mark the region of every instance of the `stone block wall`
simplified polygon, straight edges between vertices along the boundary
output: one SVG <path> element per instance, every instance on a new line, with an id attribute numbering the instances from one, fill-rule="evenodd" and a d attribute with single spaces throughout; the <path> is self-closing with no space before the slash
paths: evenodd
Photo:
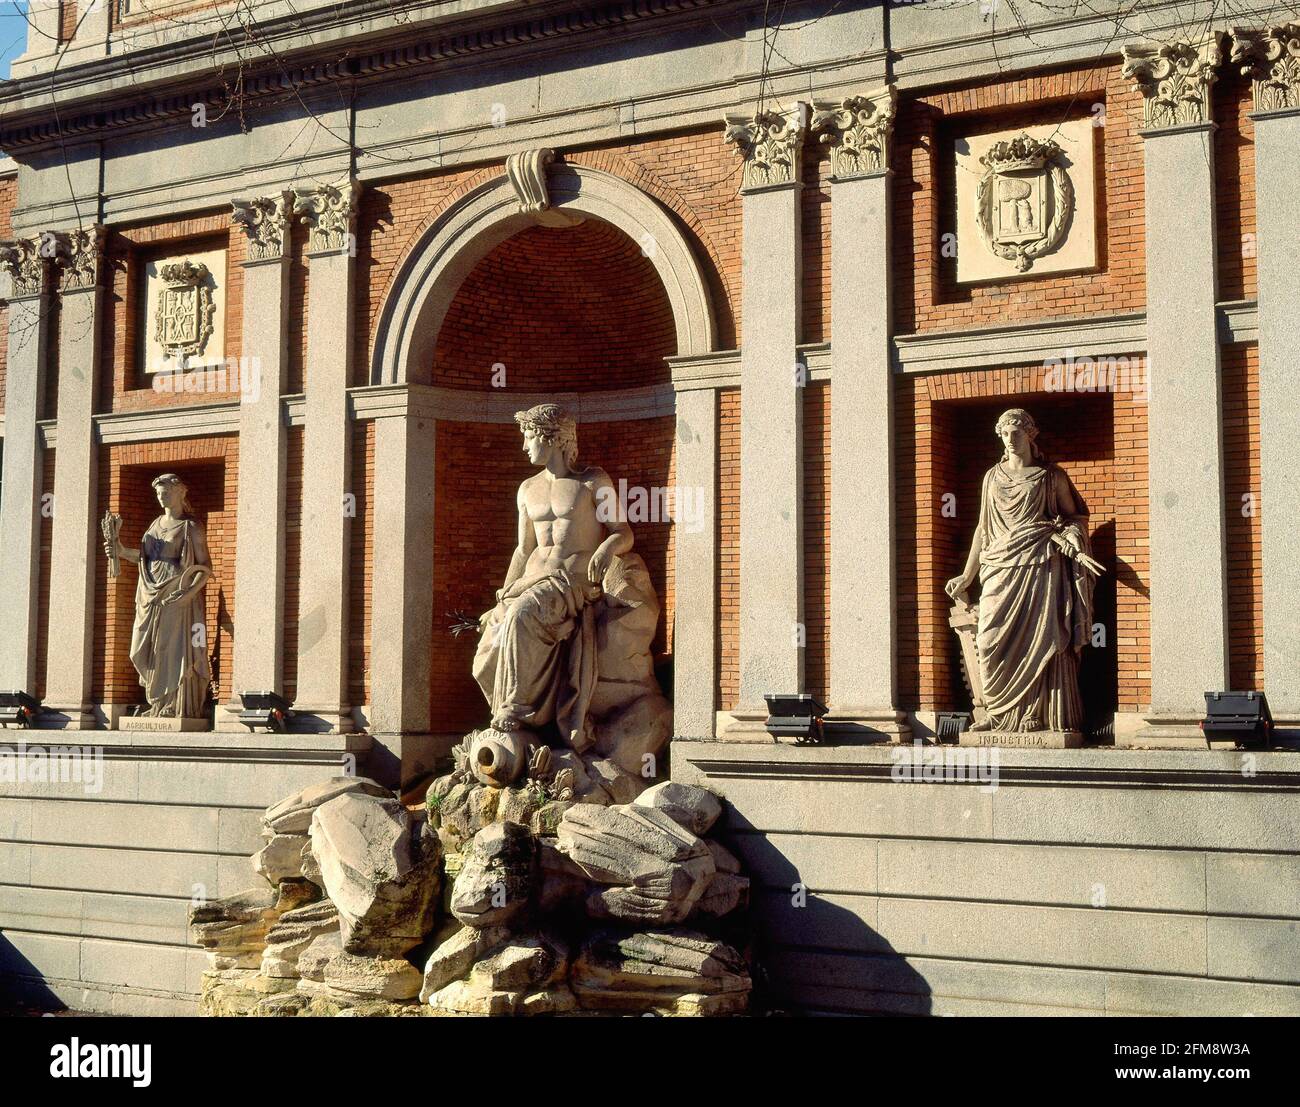
<path id="1" fill-rule="evenodd" d="M 729 801 L 722 841 L 742 858 L 753 881 L 752 908 L 767 1001 L 784 1010 L 823 1014 L 991 1015 L 1300 1015 L 1300 966 L 1294 936 L 1300 914 L 1300 843 L 1294 814 L 1300 794 L 1300 753 L 1244 755 L 1227 751 L 1002 750 L 998 784 L 895 782 L 893 755 L 881 747 L 805 748 L 676 741 L 673 748 L 673 778 L 717 789 Z"/>

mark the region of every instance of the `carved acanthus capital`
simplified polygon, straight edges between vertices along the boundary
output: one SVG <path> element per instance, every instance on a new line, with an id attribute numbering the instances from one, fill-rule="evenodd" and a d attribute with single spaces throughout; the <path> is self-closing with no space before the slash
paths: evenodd
<path id="1" fill-rule="evenodd" d="M 1199 42 L 1146 43 L 1125 45 L 1123 75 L 1135 81 L 1144 98 L 1144 128 L 1155 129 L 1211 122 L 1210 88 L 1217 75 L 1215 69 L 1222 59 L 1221 36 L 1216 33 Z"/>
<path id="2" fill-rule="evenodd" d="M 48 274 L 57 250 L 56 239 L 49 231 L 39 237 L 14 240 L 0 243 L 0 265 L 10 278 L 12 297 L 35 296 L 45 292 L 48 286 Z"/>
<path id="3" fill-rule="evenodd" d="M 293 193 L 284 191 L 268 196 L 232 200 L 231 225 L 242 227 L 248 239 L 248 260 L 253 263 L 285 257 L 289 236 L 289 224 L 293 207 Z"/>
<path id="4" fill-rule="evenodd" d="M 1233 28 L 1231 62 L 1241 66 L 1241 72 L 1252 79 L 1255 109 L 1260 112 L 1300 108 L 1300 23 L 1293 22 L 1261 30 Z"/>
<path id="5" fill-rule="evenodd" d="M 833 179 L 844 180 L 880 172 L 889 168 L 890 141 L 896 105 L 896 90 L 890 86 L 873 95 L 850 97 L 838 102 L 814 101 L 811 128 L 819 137 L 819 142 L 830 146 Z"/>
<path id="6" fill-rule="evenodd" d="M 64 292 L 96 288 L 100 284 L 103 266 L 105 229 L 101 224 L 64 233 L 50 232 L 56 240 L 55 252 L 60 274 L 61 286 Z"/>
<path id="7" fill-rule="evenodd" d="M 325 185 L 317 188 L 295 190 L 294 213 L 309 229 L 309 251 L 313 253 L 353 251 L 355 241 L 355 229 L 360 186 L 355 180 L 343 186 Z"/>
<path id="8" fill-rule="evenodd" d="M 803 141 L 807 130 L 808 105 L 800 102 L 793 110 L 786 112 L 768 110 L 745 116 L 729 115 L 725 118 L 724 141 L 735 144 L 743 159 L 742 191 L 778 186 L 786 186 L 800 183 Z"/>

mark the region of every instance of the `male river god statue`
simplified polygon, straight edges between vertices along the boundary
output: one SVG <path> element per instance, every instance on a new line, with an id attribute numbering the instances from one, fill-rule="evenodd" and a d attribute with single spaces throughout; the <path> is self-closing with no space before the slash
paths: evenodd
<path id="1" fill-rule="evenodd" d="M 143 717 L 201 720 L 205 712 L 210 677 L 204 629 L 203 589 L 213 570 L 203 528 L 192 516 L 186 486 L 175 473 L 158 476 L 152 483 L 163 512 L 145 531 L 138 550 L 125 547 L 118 538 L 121 518 L 107 513 L 103 522 L 105 552 L 110 560 L 110 576 L 116 576 L 115 568 L 120 558 L 139 565 L 130 658 L 137 671 L 148 705 Z"/>
<path id="2" fill-rule="evenodd" d="M 965 651 L 964 661 L 977 708 L 971 730 L 1026 733 L 1050 731 L 1078 736 L 1085 717 L 1077 681 L 1080 653 L 1090 637 L 1093 579 L 1105 570 L 1090 554 L 1086 508 L 1064 471 L 1047 461 L 1036 444 L 1038 430 L 1032 417 L 1021 408 L 1003 412 L 994 429 L 1004 446 L 1003 458 L 984 475 L 979 519 L 964 570 L 946 584 L 946 592 L 957 602 L 952 623 L 961 631 L 960 614 L 970 610 L 967 591 L 977 580 L 981 583 L 973 653 Z"/>
<path id="3" fill-rule="evenodd" d="M 660 608 L 642 558 L 632 553 L 633 535 L 620 511 L 613 483 L 603 468 L 579 465 L 576 422 L 556 404 L 543 404 L 516 415 L 528 459 L 541 469 L 518 487 L 518 541 L 495 606 L 480 618 L 481 635 L 472 670 L 491 708 L 491 726 L 471 755 L 479 779 L 500 786 L 519 778 L 540 731 L 553 729 L 560 744 L 578 753 L 608 759 L 626 773 L 639 774 L 643 756 L 656 754 L 671 732 L 671 711 L 654 678 L 650 648 Z"/>

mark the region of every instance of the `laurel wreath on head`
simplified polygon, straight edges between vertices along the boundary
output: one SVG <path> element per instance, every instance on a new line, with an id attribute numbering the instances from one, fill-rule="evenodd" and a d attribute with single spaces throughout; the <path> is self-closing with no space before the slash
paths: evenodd
<path id="1" fill-rule="evenodd" d="M 990 195 L 994 178 L 998 175 L 992 167 L 986 170 L 978 185 L 976 198 L 978 227 L 985 244 L 997 256 L 1013 262 L 1018 272 L 1029 271 L 1035 258 L 1054 249 L 1063 237 L 1065 227 L 1072 213 L 1074 195 L 1073 186 L 1063 166 L 1054 163 L 1050 172 L 1054 188 L 1052 201 L 1053 217 L 1043 238 L 1028 244 L 1009 245 L 996 243 L 992 233 Z"/>

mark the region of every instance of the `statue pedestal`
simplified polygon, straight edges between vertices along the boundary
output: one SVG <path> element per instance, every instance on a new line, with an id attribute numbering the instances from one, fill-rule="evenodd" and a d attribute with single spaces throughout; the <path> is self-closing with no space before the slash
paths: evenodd
<path id="1" fill-rule="evenodd" d="M 206 732 L 211 730 L 211 720 L 207 718 L 180 718 L 137 716 L 124 716 L 117 721 L 116 730 L 126 732 L 152 732 L 171 733 Z"/>
<path id="2" fill-rule="evenodd" d="M 1078 731 L 1056 731 L 1012 732 L 991 730 L 987 731 L 964 731 L 960 734 L 958 744 L 964 746 L 992 746 L 1049 749 L 1061 749 L 1080 748 L 1084 743 L 1084 735 Z"/>

